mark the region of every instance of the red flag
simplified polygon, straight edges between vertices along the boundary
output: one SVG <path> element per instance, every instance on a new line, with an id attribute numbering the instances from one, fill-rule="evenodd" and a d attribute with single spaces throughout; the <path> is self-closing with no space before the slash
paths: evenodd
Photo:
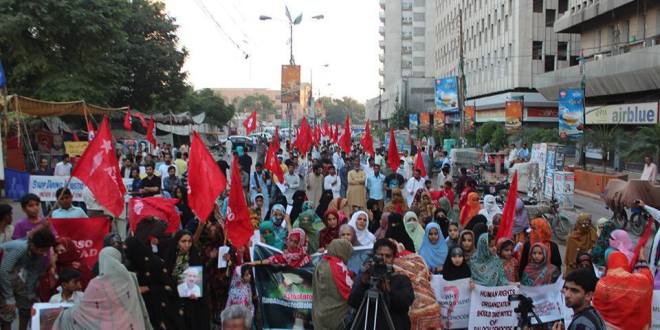
<path id="1" fill-rule="evenodd" d="M 189 155 L 188 170 L 188 200 L 190 208 L 201 221 L 204 223 L 213 210 L 217 198 L 225 189 L 227 184 L 227 180 L 225 176 L 217 165 L 214 159 L 205 146 L 198 133 L 193 131 Z"/>
<path id="2" fill-rule="evenodd" d="M 135 112 L 134 115 L 136 117 L 139 119 L 140 123 L 143 128 L 147 128 L 148 126 L 148 125 L 144 116 L 144 115 L 138 112 Z"/>
<path id="3" fill-rule="evenodd" d="M 427 172 L 424 164 L 422 155 L 421 150 L 422 149 L 418 149 L 414 165 L 414 169 L 416 169 L 420 170 L 421 174 L 421 177 L 425 177 L 427 176 Z"/>
<path id="4" fill-rule="evenodd" d="M 365 126 L 365 133 L 362 138 L 361 140 L 361 144 L 364 149 L 367 153 L 373 157 L 375 155 L 375 151 L 373 145 L 373 138 L 370 131 L 370 124 L 368 119 Z"/>
<path id="5" fill-rule="evenodd" d="M 124 210 L 124 197 L 126 190 L 120 174 L 118 163 L 116 156 L 108 119 L 106 116 L 100 125 L 97 136 L 91 141 L 74 168 L 71 175 L 81 180 L 90 190 L 98 202 L 116 217 Z"/>
<path id="6" fill-rule="evenodd" d="M 153 116 L 150 116 L 149 124 L 148 124 L 147 128 L 147 132 L 146 139 L 150 142 L 152 146 L 156 146 L 157 145 L 157 141 L 154 134 L 155 126 L 154 119 L 153 121 Z"/>
<path id="7" fill-rule="evenodd" d="M 294 144 L 299 150 L 302 155 L 306 155 L 308 151 L 312 145 L 313 141 L 313 134 L 311 129 L 304 116 L 301 120 L 299 132 L 296 137 Z"/>
<path id="8" fill-rule="evenodd" d="M 92 270 L 98 259 L 98 254 L 103 247 L 103 239 L 110 231 L 110 220 L 106 217 L 93 217 L 87 218 L 49 219 L 58 235 L 61 237 L 69 237 L 81 251 L 81 261 Z"/>
<path id="9" fill-rule="evenodd" d="M 316 125 L 315 128 L 314 132 L 315 134 L 315 145 L 320 145 L 321 141 L 321 129 L 319 125 Z"/>
<path id="10" fill-rule="evenodd" d="M 510 186 L 505 205 L 503 211 L 501 222 L 496 237 L 496 241 L 500 238 L 511 238 L 512 234 L 515 212 L 517 196 L 518 176 L 517 170 L 513 176 Z"/>
<path id="11" fill-rule="evenodd" d="M 76 133 L 74 131 L 72 134 L 73 141 L 76 142 L 80 142 L 80 140 Z"/>
<path id="12" fill-rule="evenodd" d="M 166 233 L 174 233 L 180 228 L 180 217 L 176 209 L 176 205 L 178 199 L 159 197 L 147 197 L 145 198 L 131 198 L 129 201 L 128 217 L 130 229 L 134 232 L 139 222 L 143 219 L 149 217 L 155 217 L 168 223 Z"/>
<path id="13" fill-rule="evenodd" d="M 653 227 L 654 219 L 650 216 L 648 216 L 647 223 L 645 229 L 636 246 L 634 250 L 633 257 L 630 261 L 630 266 L 629 271 L 633 270 L 638 261 L 639 256 L 642 248 L 646 245 L 651 235 L 652 227 Z"/>
<path id="14" fill-rule="evenodd" d="M 338 129 L 337 125 L 332 125 L 330 129 L 331 129 L 331 136 L 330 136 L 333 143 L 337 143 L 338 141 Z"/>
<path id="15" fill-rule="evenodd" d="M 90 141 L 94 140 L 95 134 L 95 130 L 93 124 L 88 120 L 87 119 L 86 126 L 87 124 L 88 136 L 88 141 Z"/>
<path id="16" fill-rule="evenodd" d="M 271 141 L 271 145 L 275 150 L 276 153 L 280 148 L 280 142 L 279 131 L 279 127 L 276 127 L 272 142 Z"/>
<path id="17" fill-rule="evenodd" d="M 253 111 L 250 116 L 249 116 L 243 121 L 243 125 L 246 129 L 246 135 L 248 135 L 252 132 L 256 130 L 257 116 L 257 115 L 256 111 Z"/>
<path id="18" fill-rule="evenodd" d="M 346 154 L 349 154 L 351 150 L 352 141 L 351 137 L 350 122 L 349 116 L 347 115 L 345 120 L 344 127 L 344 131 L 342 135 L 339 139 L 338 144 Z"/>
<path id="19" fill-rule="evenodd" d="M 397 148 L 396 141 L 394 133 L 394 131 L 391 127 L 390 132 L 390 136 L 389 140 L 388 153 L 387 162 L 390 168 L 393 172 L 396 172 L 399 167 L 400 162 L 399 153 Z"/>
<path id="20" fill-rule="evenodd" d="M 284 174 L 282 169 L 278 158 L 276 153 L 278 149 L 272 148 L 272 144 L 267 153 L 264 168 L 271 172 L 273 176 L 277 177 L 279 182 L 282 183 L 284 182 Z"/>
<path id="21" fill-rule="evenodd" d="M 123 124 L 124 128 L 128 131 L 131 131 L 132 129 L 132 119 L 130 111 L 130 108 L 129 108 L 126 113 L 124 117 L 124 121 Z"/>
<path id="22" fill-rule="evenodd" d="M 245 246 L 249 241 L 254 231 L 250 218 L 244 192 L 242 188 L 241 177 L 239 167 L 238 160 L 235 156 L 233 159 L 230 189 L 228 205 L 226 212 L 225 231 L 228 239 L 234 247 L 239 248 Z"/>
<path id="23" fill-rule="evenodd" d="M 329 127 L 328 126 L 327 121 L 324 120 L 323 128 L 322 133 L 325 137 L 332 135 Z"/>

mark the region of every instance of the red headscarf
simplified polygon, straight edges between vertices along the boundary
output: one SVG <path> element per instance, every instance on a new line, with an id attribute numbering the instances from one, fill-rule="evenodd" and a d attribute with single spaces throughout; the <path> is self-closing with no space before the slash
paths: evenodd
<path id="1" fill-rule="evenodd" d="M 617 251 L 610 254 L 608 258 L 607 271 L 606 275 L 599 280 L 591 303 L 603 318 L 609 328 L 622 329 L 649 329 L 651 325 L 651 308 L 653 292 L 653 276 L 648 268 L 642 268 L 638 273 L 631 273 L 626 270 L 629 265 L 628 258 L 622 253 Z"/>
<path id="2" fill-rule="evenodd" d="M 469 220 L 470 221 L 474 216 L 478 214 L 481 207 L 479 200 L 479 194 L 475 192 L 470 192 L 467 197 L 466 203 L 460 211 L 460 223 L 464 228 L 467 224 Z"/>
<path id="3" fill-rule="evenodd" d="M 324 214 L 323 221 L 326 227 L 319 232 L 319 246 L 323 248 L 327 247 L 333 240 L 339 238 L 339 229 L 342 223 L 341 224 L 340 218 L 338 213 L 335 209 L 329 208 Z M 334 215 L 337 220 L 337 224 L 334 228 L 330 228 L 327 223 L 328 215 Z"/>
<path id="4" fill-rule="evenodd" d="M 269 257 L 268 259 L 272 264 L 279 265 L 285 265 L 294 268 L 299 268 L 311 262 L 311 257 L 306 253 L 307 245 L 306 234 L 301 228 L 294 228 L 288 233 L 287 239 L 296 237 L 299 242 L 298 247 L 293 249 L 288 247 L 280 254 Z"/>

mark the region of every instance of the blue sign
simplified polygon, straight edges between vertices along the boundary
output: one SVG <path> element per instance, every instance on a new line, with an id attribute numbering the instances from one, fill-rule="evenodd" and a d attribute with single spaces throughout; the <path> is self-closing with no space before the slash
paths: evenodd
<path id="1" fill-rule="evenodd" d="M 559 133 L 560 137 L 564 138 L 576 139 L 582 136 L 584 129 L 584 91 L 581 89 L 561 89 L 559 92 L 559 107 L 558 111 L 559 123 Z"/>
<path id="2" fill-rule="evenodd" d="M 4 87 L 6 84 L 6 77 L 1 61 L 0 63 L 0 87 Z"/>
<path id="3" fill-rule="evenodd" d="M 417 113 L 413 113 L 409 114 L 409 128 L 410 130 L 417 129 L 419 121 L 419 118 Z"/>
<path id="4" fill-rule="evenodd" d="M 458 112 L 458 85 L 456 75 L 451 77 L 441 78 L 435 80 L 435 98 L 436 108 L 441 111 L 449 113 Z"/>
<path id="5" fill-rule="evenodd" d="M 6 197 L 15 201 L 17 201 L 26 194 L 28 193 L 30 176 L 29 173 L 25 172 L 18 171 L 6 168 L 4 173 L 5 175 L 5 187 Z"/>

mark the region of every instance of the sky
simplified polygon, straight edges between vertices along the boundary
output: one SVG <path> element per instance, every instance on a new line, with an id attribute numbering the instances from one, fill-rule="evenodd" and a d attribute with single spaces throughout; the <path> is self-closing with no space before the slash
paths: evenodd
<path id="1" fill-rule="evenodd" d="M 301 24 L 294 26 L 293 49 L 296 64 L 301 65 L 302 81 L 309 82 L 312 77 L 314 95 L 330 96 L 336 98 L 347 96 L 352 97 L 361 102 L 378 95 L 379 67 L 379 5 L 378 0 L 163 0 L 169 15 L 176 19 L 180 45 L 188 49 L 189 55 L 184 67 L 188 74 L 188 80 L 195 89 L 210 88 L 259 88 L 280 89 L 280 77 L 281 65 L 289 63 L 289 27 L 285 12 L 285 4 L 294 18 L 302 12 L 303 16 Z M 269 15 L 274 20 L 260 21 L 259 15 Z M 317 15 L 324 15 L 324 20 L 311 19 Z M 246 61 L 245 54 L 250 55 Z"/>

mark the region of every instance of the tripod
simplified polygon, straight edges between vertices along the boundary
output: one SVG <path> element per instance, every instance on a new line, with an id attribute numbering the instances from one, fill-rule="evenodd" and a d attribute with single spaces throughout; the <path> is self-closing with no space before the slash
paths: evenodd
<path id="1" fill-rule="evenodd" d="M 378 314 L 380 309 L 385 316 L 386 329 L 395 330 L 388 308 L 381 293 L 377 288 L 378 278 L 370 277 L 370 287 L 363 298 L 352 325 L 350 329 L 355 330 L 363 329 L 364 330 L 370 329 L 375 330 L 381 328 L 377 328 L 378 322 Z M 364 324 L 362 327 L 359 325 Z"/>
<path id="2" fill-rule="evenodd" d="M 514 309 L 514 313 L 515 312 L 519 314 L 518 321 L 518 329 L 524 329 L 527 327 L 531 328 L 532 324 L 531 319 L 533 316 L 539 325 L 543 323 L 539 317 L 534 311 L 533 302 L 531 298 L 525 297 L 523 295 L 524 299 L 521 299 L 518 307 Z"/>

